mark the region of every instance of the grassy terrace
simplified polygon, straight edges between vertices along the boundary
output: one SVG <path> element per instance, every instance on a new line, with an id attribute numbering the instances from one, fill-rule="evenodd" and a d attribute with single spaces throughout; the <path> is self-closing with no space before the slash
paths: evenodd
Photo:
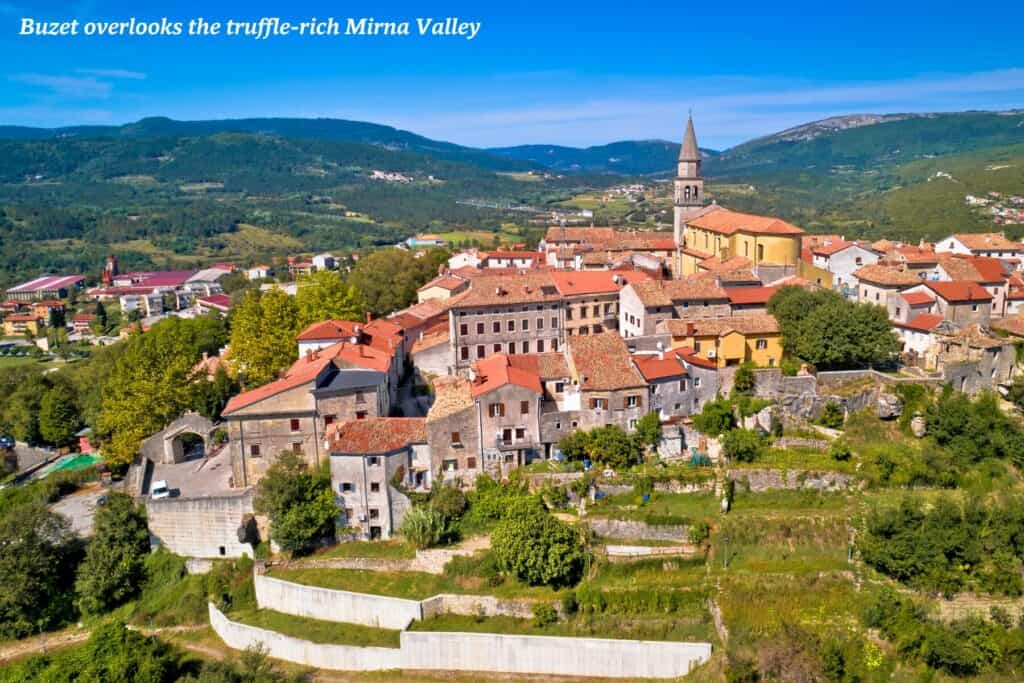
<path id="1" fill-rule="evenodd" d="M 592 616 L 582 615 L 542 627 L 536 626 L 532 620 L 509 617 L 484 617 L 453 615 L 443 615 L 413 624 L 409 630 L 425 631 L 474 632 L 525 635 L 683 641 L 706 641 L 715 639 L 714 629 L 709 615 L 705 612 L 691 615 L 640 615 L 634 616 L 601 614 Z"/>
<path id="2" fill-rule="evenodd" d="M 340 543 L 323 551 L 314 554 L 310 559 L 349 558 L 402 559 L 411 559 L 415 557 L 415 549 L 411 544 L 398 540 L 389 540 L 387 541 L 351 541 Z"/>
<path id="3" fill-rule="evenodd" d="M 266 609 L 245 609 L 231 611 L 227 616 L 234 621 L 274 631 L 285 635 L 318 643 L 340 644 L 357 646 L 400 647 L 398 631 L 345 623 L 340 623 L 295 616 Z"/>

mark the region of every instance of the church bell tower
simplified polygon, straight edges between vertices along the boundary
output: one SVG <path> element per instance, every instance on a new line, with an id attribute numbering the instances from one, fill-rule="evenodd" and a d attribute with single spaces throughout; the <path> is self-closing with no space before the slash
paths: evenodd
<path id="1" fill-rule="evenodd" d="M 704 205 L 704 183 L 701 173 L 701 156 L 693 125 L 692 116 L 688 116 L 687 124 L 677 164 L 677 175 L 674 181 L 674 232 L 677 245 L 683 247 L 683 217 Z"/>

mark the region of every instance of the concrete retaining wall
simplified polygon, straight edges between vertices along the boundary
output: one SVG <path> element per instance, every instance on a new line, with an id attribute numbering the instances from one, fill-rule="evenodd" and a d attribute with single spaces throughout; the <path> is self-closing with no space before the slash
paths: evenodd
<path id="1" fill-rule="evenodd" d="M 329 589 L 289 582 L 256 573 L 254 580 L 257 603 L 260 607 L 298 616 L 336 622 L 343 622 L 396 630 L 407 628 L 412 621 L 423 619 L 423 609 L 419 601 L 376 595 Z"/>
<path id="2" fill-rule="evenodd" d="M 252 556 L 253 550 L 251 544 L 238 541 L 238 532 L 246 516 L 253 514 L 253 495 L 251 490 L 240 494 L 205 498 L 171 498 L 145 501 L 150 533 L 172 552 L 185 557 L 208 558 Z"/>
<path id="3" fill-rule="evenodd" d="M 470 556 L 478 550 L 490 545 L 481 545 L 476 548 L 468 549 L 433 549 L 417 550 L 415 558 L 365 558 L 361 557 L 341 558 L 305 558 L 288 562 L 282 565 L 292 568 L 342 569 L 353 569 L 379 571 L 402 571 L 421 572 L 439 575 L 443 573 L 445 565 L 457 556 Z"/>
<path id="4" fill-rule="evenodd" d="M 513 599 L 500 599 L 493 596 L 481 595 L 470 595 L 441 594 L 425 599 L 421 604 L 424 619 L 446 614 L 451 614 L 471 616 L 506 616 L 518 618 L 532 618 L 535 602 L 527 600 Z"/>
<path id="5" fill-rule="evenodd" d="M 401 632 L 399 648 L 362 647 L 314 643 L 231 621 L 210 602 L 209 611 L 211 626 L 227 645 L 238 650 L 259 645 L 265 647 L 270 657 L 317 668 L 360 671 L 398 669 L 460 671 L 478 671 L 551 675 L 642 678 L 674 678 L 682 676 L 710 658 L 711 643 L 694 643 L 439 632 Z"/>

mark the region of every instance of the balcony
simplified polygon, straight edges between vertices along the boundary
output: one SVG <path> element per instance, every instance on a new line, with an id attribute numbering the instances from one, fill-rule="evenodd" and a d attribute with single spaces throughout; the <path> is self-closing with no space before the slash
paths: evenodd
<path id="1" fill-rule="evenodd" d="M 538 447 L 539 443 L 528 436 L 521 439 L 510 438 L 509 440 L 499 436 L 495 440 L 495 448 L 506 451 L 510 450 L 533 449 Z"/>

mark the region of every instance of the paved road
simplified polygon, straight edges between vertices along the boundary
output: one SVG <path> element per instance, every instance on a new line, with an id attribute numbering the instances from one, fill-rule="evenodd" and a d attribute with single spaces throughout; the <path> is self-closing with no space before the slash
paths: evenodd
<path id="1" fill-rule="evenodd" d="M 199 458 L 176 464 L 154 464 L 150 484 L 160 480 L 166 480 L 170 489 L 183 497 L 193 498 L 220 495 L 229 490 L 229 480 L 231 476 L 231 467 L 229 449 L 225 448 L 211 458 Z"/>
<path id="2" fill-rule="evenodd" d="M 50 506 L 52 510 L 61 514 L 68 518 L 76 534 L 84 538 L 93 534 L 93 521 L 97 499 L 107 492 L 100 484 L 93 482 L 76 492 L 63 498 Z"/>

